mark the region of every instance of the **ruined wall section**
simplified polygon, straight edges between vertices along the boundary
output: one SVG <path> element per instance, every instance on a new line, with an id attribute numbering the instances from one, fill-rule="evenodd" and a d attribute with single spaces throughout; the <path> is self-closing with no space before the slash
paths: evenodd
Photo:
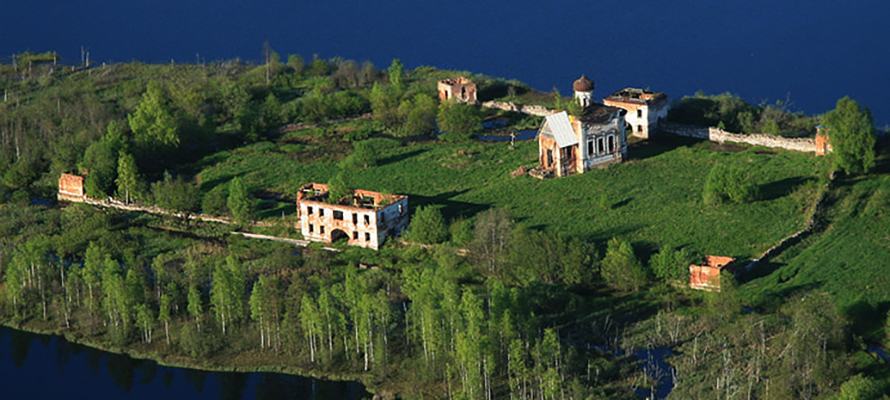
<path id="1" fill-rule="evenodd" d="M 524 105 L 508 102 L 486 101 L 481 104 L 482 107 L 507 111 L 522 113 L 535 116 L 544 117 L 556 113 L 558 110 L 549 109 L 545 107 L 537 105 Z"/>
<path id="2" fill-rule="evenodd" d="M 84 178 L 78 175 L 66 174 L 62 174 L 59 180 L 59 189 L 57 195 L 58 200 L 61 200 L 73 202 L 85 202 L 84 182 Z"/>
<path id="3" fill-rule="evenodd" d="M 747 135 L 728 132 L 719 128 L 713 127 L 704 128 L 673 123 L 665 123 L 663 127 L 664 130 L 679 136 L 708 140 L 720 143 L 731 142 L 774 148 L 778 148 L 795 151 L 806 152 L 817 152 L 816 140 L 812 138 L 786 138 L 778 136 L 763 134 L 755 134 Z"/>

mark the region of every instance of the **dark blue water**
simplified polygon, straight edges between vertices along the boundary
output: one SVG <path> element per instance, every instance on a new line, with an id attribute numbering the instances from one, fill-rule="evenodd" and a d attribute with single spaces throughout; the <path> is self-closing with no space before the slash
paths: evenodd
<path id="1" fill-rule="evenodd" d="M 0 327 L 0 399 L 85 399 L 89 398 L 102 399 L 299 399 L 359 399 L 371 397 L 358 383 L 324 381 L 288 375 L 265 373 L 221 373 L 163 367 L 151 361 L 135 360 L 126 356 L 107 353 L 67 342 L 57 337 L 33 334 Z"/>
<path id="2" fill-rule="evenodd" d="M 556 88 L 567 95 L 572 81 L 583 73 L 596 81 L 596 97 L 601 98 L 627 85 L 663 91 L 676 99 L 702 89 L 705 93 L 733 92 L 754 103 L 782 100 L 791 109 L 813 114 L 831 110 L 838 98 L 848 95 L 871 107 L 880 126 L 890 123 L 890 81 L 886 73 L 890 59 L 889 2 L 872 0 L 753 0 L 742 2 L 640 0 L 636 1 L 434 1 L 394 0 L 383 2 L 344 0 L 305 1 L 189 0 L 120 1 L 104 0 L 64 1 L 52 0 L 5 1 L 0 8 L 0 58 L 22 51 L 57 51 L 70 63 L 79 63 L 81 45 L 89 49 L 93 61 L 197 62 L 236 58 L 260 61 L 265 40 L 286 59 L 287 54 L 369 60 L 383 68 L 394 58 L 401 58 L 408 68 L 424 65 L 477 72 L 526 82 L 541 91 Z"/>

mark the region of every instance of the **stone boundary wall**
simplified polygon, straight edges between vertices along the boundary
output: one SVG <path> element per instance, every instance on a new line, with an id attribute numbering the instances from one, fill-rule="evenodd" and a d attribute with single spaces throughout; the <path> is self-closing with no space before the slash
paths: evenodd
<path id="1" fill-rule="evenodd" d="M 728 132 L 716 127 L 700 127 L 671 123 L 663 123 L 661 128 L 665 131 L 680 136 L 689 137 L 713 141 L 720 143 L 731 142 L 748 144 L 773 148 L 780 148 L 794 151 L 807 152 L 816 152 L 816 144 L 815 139 L 809 138 L 786 138 L 778 136 L 763 134 L 754 134 L 748 135 Z"/>
<path id="2" fill-rule="evenodd" d="M 552 114 L 557 111 L 538 105 L 523 105 L 510 102 L 504 102 L 488 101 L 482 103 L 481 106 L 486 108 L 503 110 L 504 111 L 518 112 L 530 115 L 544 117 Z"/>

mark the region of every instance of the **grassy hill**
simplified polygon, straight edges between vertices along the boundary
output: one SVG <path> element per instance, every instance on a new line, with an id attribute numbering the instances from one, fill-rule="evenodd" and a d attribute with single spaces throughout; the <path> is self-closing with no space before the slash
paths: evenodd
<path id="1" fill-rule="evenodd" d="M 822 160 L 810 154 L 718 145 L 668 136 L 664 139 L 634 143 L 629 150 L 630 162 L 562 179 L 540 180 L 527 176 L 511 177 L 510 173 L 521 165 L 532 166 L 537 162 L 537 142 L 520 142 L 513 151 L 504 143 L 479 143 L 411 142 L 382 154 L 378 166 L 366 169 L 345 171 L 347 183 L 358 188 L 410 195 L 411 206 L 441 205 L 446 218 L 471 217 L 479 211 L 492 207 L 504 207 L 512 218 L 532 227 L 554 230 L 600 243 L 618 235 L 633 240 L 643 255 L 661 245 L 686 246 L 700 252 L 746 258 L 755 257 L 784 237 L 802 228 L 807 210 L 815 200 L 817 175 Z M 328 128 L 329 158 L 305 162 L 289 143 L 290 136 L 211 156 L 202 161 L 199 175 L 203 190 L 210 192 L 221 182 L 235 176 L 243 176 L 254 191 L 269 190 L 291 198 L 300 185 L 313 181 L 325 182 L 340 170 L 336 161 L 352 151 L 338 144 L 338 129 Z M 737 166 L 750 173 L 760 187 L 761 199 L 748 204 L 705 205 L 702 200 L 704 182 L 710 169 L 719 163 Z M 318 135 L 318 131 L 307 131 L 304 135 Z"/>

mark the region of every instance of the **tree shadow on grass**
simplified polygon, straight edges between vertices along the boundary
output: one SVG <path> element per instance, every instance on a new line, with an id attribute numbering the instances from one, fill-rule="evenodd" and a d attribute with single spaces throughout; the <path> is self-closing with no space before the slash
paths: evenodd
<path id="1" fill-rule="evenodd" d="M 740 272 L 736 277 L 739 284 L 743 284 L 752 281 L 771 275 L 775 271 L 785 266 L 785 263 L 771 262 L 760 262 L 749 270 Z M 745 261 L 738 264 L 739 267 L 744 267 L 750 261 Z"/>
<path id="2" fill-rule="evenodd" d="M 453 200 L 452 199 L 468 191 L 468 189 L 460 191 L 452 191 L 439 194 L 435 196 L 426 196 L 414 194 L 408 194 L 411 207 L 414 208 L 421 206 L 430 206 L 432 205 L 441 207 L 440 211 L 446 220 L 455 220 L 461 218 L 469 218 L 491 207 L 485 204 L 479 204 Z"/>
<path id="3" fill-rule="evenodd" d="M 377 167 L 384 166 L 390 164 L 399 162 L 407 159 L 424 153 L 429 150 L 423 149 L 418 149 L 411 151 L 395 155 L 389 157 L 381 158 L 377 160 Z"/>
<path id="4" fill-rule="evenodd" d="M 705 141 L 706 140 L 685 137 L 664 133 L 660 133 L 651 138 L 633 143 L 628 145 L 628 156 L 629 160 L 639 160 L 654 157 L 681 147 L 690 147 L 694 145 Z"/>
<path id="5" fill-rule="evenodd" d="M 768 201 L 778 199 L 786 196 L 792 193 L 799 186 L 809 181 L 815 181 L 815 178 L 807 177 L 790 177 L 762 185 L 759 187 L 760 197 L 761 200 Z"/>

